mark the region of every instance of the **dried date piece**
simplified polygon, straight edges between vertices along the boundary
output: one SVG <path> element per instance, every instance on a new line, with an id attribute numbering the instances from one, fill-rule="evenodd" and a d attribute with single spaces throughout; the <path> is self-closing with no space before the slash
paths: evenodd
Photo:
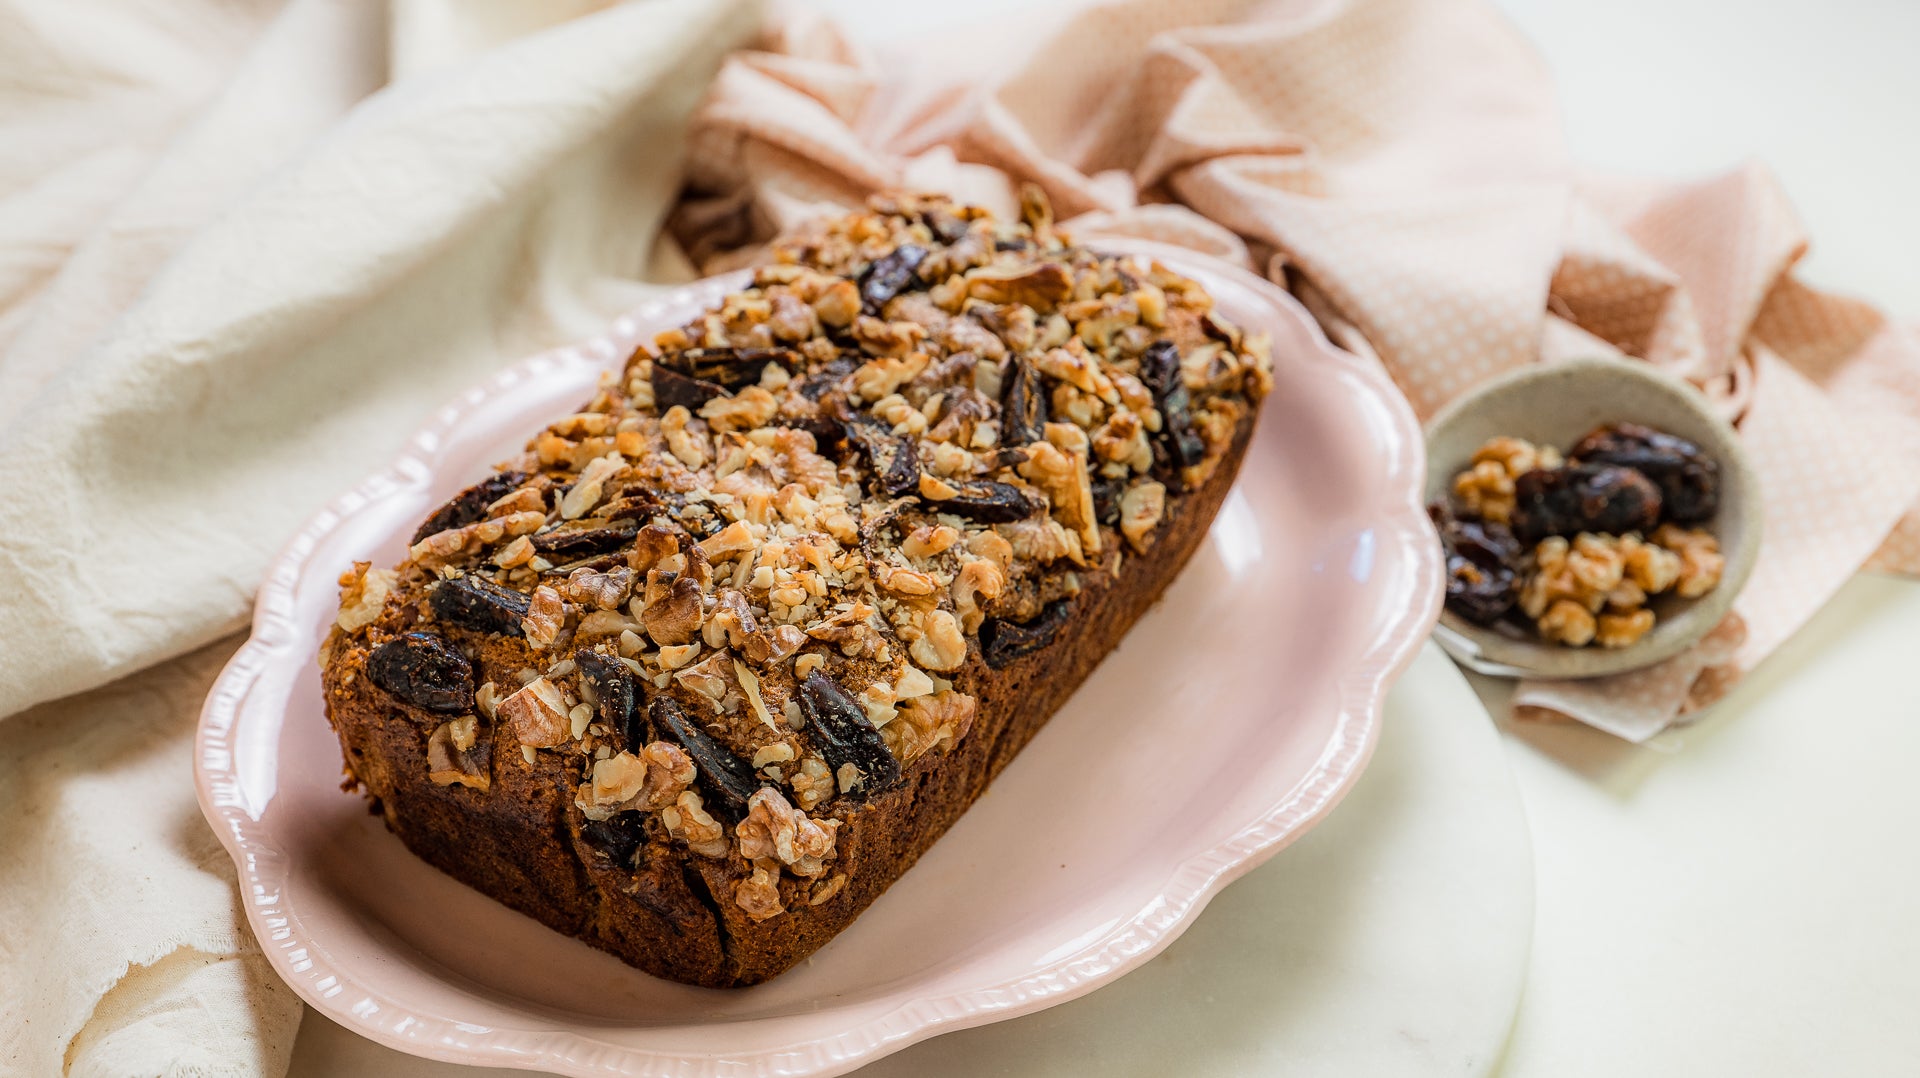
<path id="1" fill-rule="evenodd" d="M 613 553 L 631 544 L 641 525 L 637 519 L 627 518 L 604 523 L 597 522 L 586 527 L 566 527 L 533 535 L 530 541 L 536 551 L 549 556 L 549 560 L 586 558 Z"/>
<path id="2" fill-rule="evenodd" d="M 878 317 L 886 303 L 908 287 L 914 280 L 915 272 L 928 253 L 925 248 L 912 244 L 904 244 L 875 261 L 861 274 L 858 283 L 865 313 Z"/>
<path id="3" fill-rule="evenodd" d="M 1523 474 L 1515 481 L 1515 504 L 1511 520 L 1512 532 L 1523 542 L 1531 545 L 1549 536 L 1573 536 L 1583 532 L 1614 534 L 1650 530 L 1660 519 L 1662 500 L 1660 489 L 1637 470 L 1609 465 L 1576 464 L 1554 469 L 1538 469 Z"/>
<path id="4" fill-rule="evenodd" d="M 665 364 L 671 371 L 731 392 L 759 382 L 768 363 L 777 362 L 790 366 L 798 364 L 798 356 L 785 348 L 721 347 L 717 348 L 694 348 L 666 354 L 655 360 L 656 366 Z"/>
<path id="5" fill-rule="evenodd" d="M 1156 341 L 1143 353 L 1140 363 L 1140 379 L 1150 392 L 1161 415 L 1162 425 L 1157 437 L 1166 450 L 1170 464 L 1177 469 L 1197 465 L 1205 458 L 1205 444 L 1192 426 L 1189 393 L 1183 379 L 1180 354 L 1171 341 Z"/>
<path id="6" fill-rule="evenodd" d="M 1010 363 L 1004 378 L 1001 403 L 1002 409 L 999 445 L 1012 447 L 1029 444 L 1044 439 L 1044 427 L 1048 419 L 1048 396 L 1041 373 L 1027 359 L 1015 358 Z"/>
<path id="7" fill-rule="evenodd" d="M 799 703 L 821 755 L 837 775 L 843 765 L 852 764 L 860 773 L 863 779 L 856 793 L 863 799 L 896 784 L 901 776 L 899 763 L 887 748 L 884 740 L 867 718 L 864 709 L 836 682 L 819 672 L 808 676 L 799 687 Z"/>
<path id="8" fill-rule="evenodd" d="M 1457 554 L 1448 554 L 1446 560 L 1446 607 L 1468 621 L 1480 625 L 1489 625 L 1498 621 L 1514 608 L 1517 599 L 1516 574 L 1506 567 L 1485 567 Z"/>
<path id="9" fill-rule="evenodd" d="M 1064 625 L 1070 612 L 1070 600 L 1057 599 L 1045 606 L 1037 617 L 1025 623 L 1018 623 L 992 618 L 983 623 L 979 633 L 983 657 L 991 669 L 1002 669 L 1017 659 L 1048 646 Z"/>
<path id="10" fill-rule="evenodd" d="M 638 752 L 647 742 L 646 709 L 642 706 L 644 695 L 636 678 L 623 663 L 587 648 L 580 648 L 575 651 L 576 666 L 596 700 L 596 716 L 609 730 L 618 731 L 628 751 Z"/>
<path id="11" fill-rule="evenodd" d="M 456 713 L 469 710 L 474 702 L 471 665 L 467 658 L 441 638 L 431 633 L 416 632 L 406 634 L 372 649 L 366 664 L 367 673 L 375 685 L 398 700 L 433 712 Z"/>
<path id="12" fill-rule="evenodd" d="M 1455 516 L 1443 502 L 1437 502 L 1428 509 L 1442 541 L 1450 552 L 1458 553 L 1477 564 L 1489 566 L 1503 566 L 1517 570 L 1525 551 L 1507 526 L 1477 518 Z"/>
<path id="13" fill-rule="evenodd" d="M 914 438 L 895 436 L 887 422 L 862 412 L 847 410 L 841 422 L 844 435 L 868 456 L 873 476 L 872 481 L 875 494 L 885 498 L 899 497 L 917 490 L 919 478 L 918 456 Z"/>
<path id="14" fill-rule="evenodd" d="M 1707 522 L 1718 509 L 1720 482 L 1718 463 L 1693 442 L 1640 425 L 1621 422 L 1602 427 L 1581 438 L 1568 455 L 1577 462 L 1612 465 L 1630 468 L 1652 480 L 1661 490 L 1664 519 L 1685 525 Z"/>
<path id="15" fill-rule="evenodd" d="M 613 815 L 604 820 L 584 822 L 580 829 L 581 837 L 600 854 L 610 860 L 616 867 L 627 868 L 631 866 L 635 854 L 650 838 L 655 825 L 655 818 L 652 814 L 636 811 L 625 811 Z"/>
<path id="16" fill-rule="evenodd" d="M 511 636 L 524 636 L 520 622 L 528 612 L 530 601 L 528 596 L 479 578 L 469 576 L 446 579 L 436 586 L 428 598 L 429 608 L 435 616 L 453 625 L 483 633 L 500 633 Z"/>
<path id="17" fill-rule="evenodd" d="M 1435 503 L 1429 510 L 1447 554 L 1446 607 L 1472 623 L 1489 625 L 1507 614 L 1516 604 L 1522 548 L 1506 526 L 1471 518 L 1456 518 L 1443 503 Z"/>
<path id="18" fill-rule="evenodd" d="M 456 495 L 422 523 L 410 541 L 410 545 L 418 543 L 429 535 L 465 526 L 482 520 L 488 507 L 494 502 L 512 492 L 530 477 L 526 472 L 508 471 L 494 474 L 467 488 Z"/>
<path id="19" fill-rule="evenodd" d="M 656 360 L 651 367 L 650 381 L 653 389 L 656 408 L 661 414 L 676 406 L 686 407 L 689 411 L 697 413 L 708 401 L 729 394 L 724 387 L 677 371 L 660 360 Z"/>
<path id="20" fill-rule="evenodd" d="M 844 385 L 860 364 L 856 358 L 842 356 L 828 362 L 816 370 L 808 374 L 798 383 L 797 392 L 807 400 L 818 402 L 831 391 Z"/>
<path id="21" fill-rule="evenodd" d="M 929 498 L 924 499 L 934 511 L 956 515 L 980 523 L 1004 523 L 1026 519 L 1036 511 L 1037 507 L 1020 488 L 992 480 L 951 478 L 940 481 L 958 492 L 953 497 L 936 500 Z"/>
<path id="22" fill-rule="evenodd" d="M 968 222 L 954 214 L 943 209 L 936 208 L 922 213 L 918 216 L 944 245 L 952 245 L 964 237 L 968 231 Z"/>
<path id="23" fill-rule="evenodd" d="M 1101 476 L 1092 480 L 1091 484 L 1096 522 L 1103 525 L 1118 527 L 1121 509 L 1121 498 L 1125 491 L 1126 480 Z"/>
<path id="24" fill-rule="evenodd" d="M 665 507 L 659 497 L 648 488 L 635 486 L 622 489 L 611 501 L 593 513 L 597 517 L 612 521 L 635 520 L 643 521 L 663 511 Z"/>
<path id="25" fill-rule="evenodd" d="M 686 750 L 696 766 L 704 805 L 735 824 L 746 815 L 748 798 L 763 784 L 749 763 L 733 754 L 687 716 L 675 701 L 668 697 L 658 696 L 649 705 L 648 712 L 656 729 Z"/>

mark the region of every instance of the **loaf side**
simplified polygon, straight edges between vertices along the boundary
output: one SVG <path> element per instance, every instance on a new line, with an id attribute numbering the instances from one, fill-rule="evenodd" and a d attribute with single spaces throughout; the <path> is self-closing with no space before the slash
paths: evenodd
<path id="1" fill-rule="evenodd" d="M 747 289 L 638 352 L 588 403 L 423 522 L 405 561 L 387 570 L 362 563 L 342 577 L 342 609 L 321 657 L 329 718 L 342 742 L 347 775 L 414 853 L 481 892 L 659 976 L 716 988 L 758 983 L 806 957 L 849 924 L 947 829 L 1152 604 L 1201 541 L 1244 453 L 1269 379 L 1265 343 L 1218 318 L 1201 286 L 1148 261 L 1073 246 L 1034 198 L 1016 223 L 935 198 L 893 197 L 780 245 Z"/>

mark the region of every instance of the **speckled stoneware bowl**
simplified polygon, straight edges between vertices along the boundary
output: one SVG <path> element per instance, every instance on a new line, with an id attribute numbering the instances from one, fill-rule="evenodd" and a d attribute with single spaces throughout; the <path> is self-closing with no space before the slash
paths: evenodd
<path id="1" fill-rule="evenodd" d="M 1606 422 L 1629 421 L 1690 439 L 1720 463 L 1722 487 L 1719 511 L 1705 527 L 1717 537 L 1727 564 L 1719 587 L 1691 601 L 1668 593 L 1648 603 L 1658 619 L 1650 633 L 1623 649 L 1572 648 L 1473 624 L 1446 610 L 1434 636 L 1458 661 L 1479 672 L 1496 675 L 1586 678 L 1619 673 L 1660 662 L 1690 647 L 1724 618 L 1753 568 L 1761 535 L 1761 503 L 1751 465 L 1733 429 L 1692 386 L 1639 361 L 1595 358 L 1529 366 L 1487 383 L 1453 401 L 1427 424 L 1428 469 L 1425 494 L 1429 503 L 1446 496 L 1453 477 L 1467 466 L 1475 450 L 1492 437 L 1506 434 L 1565 450 L 1581 437 Z"/>

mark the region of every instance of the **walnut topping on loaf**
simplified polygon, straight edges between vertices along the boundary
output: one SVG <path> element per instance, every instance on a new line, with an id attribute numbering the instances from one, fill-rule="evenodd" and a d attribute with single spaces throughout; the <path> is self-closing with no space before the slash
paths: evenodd
<path id="1" fill-rule="evenodd" d="M 343 695 L 363 667 L 387 703 L 422 725 L 419 777 L 469 799 L 509 797 L 553 763 L 565 784 L 566 827 L 637 881 L 650 850 L 674 848 L 733 866 L 706 900 L 736 903 L 756 924 L 831 902 L 860 870 L 835 845 L 863 805 L 937 767 L 975 728 L 974 678 L 1042 651 L 1071 623 L 1090 574 L 1120 580 L 1221 465 L 1271 383 L 1265 340 L 1226 323 L 1199 285 L 1151 261 L 1074 246 L 1034 198 L 1016 223 L 937 198 L 894 197 L 776 246 L 773 260 L 716 308 L 643 346 L 580 411 L 555 422 L 494 475 L 457 496 L 424 524 L 399 569 L 350 572 L 327 656 L 331 692 Z"/>

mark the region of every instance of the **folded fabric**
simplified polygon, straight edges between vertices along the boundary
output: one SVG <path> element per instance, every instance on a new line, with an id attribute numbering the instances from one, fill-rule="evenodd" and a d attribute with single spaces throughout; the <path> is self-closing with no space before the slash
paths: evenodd
<path id="1" fill-rule="evenodd" d="M 266 563 L 302 520 L 387 460 L 429 411 L 506 361 L 601 328 L 677 265 L 655 259 L 658 228 L 677 191 L 685 122 L 725 51 L 754 30 L 756 10 L 748 1 L 653 0 L 615 7 L 423 0 L 384 7 L 337 0 L 113 4 L 0 2 L 0 433 L 0 643 L 0 717 L 41 705 L 0 723 L 0 798 L 10 821 L 0 838 L 0 1056 L 23 1074 L 198 1075 L 283 1073 L 300 1003 L 269 972 L 242 920 L 231 865 L 194 805 L 190 742 L 200 699 L 233 643 L 194 651 L 242 626 Z"/>
<path id="2" fill-rule="evenodd" d="M 1751 164 L 1691 185 L 1636 182 L 1577 174 L 1566 161 L 1550 80 L 1509 26 L 1478 0 L 1348 0 L 1330 3 L 1127 0 L 1041 18 L 1004 70 L 931 70 L 921 46 L 868 58 L 805 12 L 789 11 L 756 50 L 730 59 L 696 118 L 689 194 L 673 226 L 695 257 L 712 266 L 738 264 L 768 235 L 802 217 L 895 185 L 949 187 L 1005 207 L 1022 181 L 1041 185 L 1077 235 L 1127 232 L 1190 245 L 1244 263 L 1295 290 L 1339 342 L 1378 358 L 1422 418 L 1474 383 L 1523 364 L 1594 353 L 1656 364 L 1704 389 L 1737 425 L 1759 468 L 1766 522 L 1760 560 L 1730 619 L 1692 652 L 1648 670 L 1589 682 L 1523 682 L 1514 698 L 1520 715 L 1566 715 L 1639 742 L 1710 704 L 1796 630 L 1861 565 L 1920 573 L 1920 336 L 1860 302 L 1815 291 L 1791 276 L 1808 240 L 1771 175 Z M 941 50 L 964 60 L 989 51 L 961 37 Z"/>

